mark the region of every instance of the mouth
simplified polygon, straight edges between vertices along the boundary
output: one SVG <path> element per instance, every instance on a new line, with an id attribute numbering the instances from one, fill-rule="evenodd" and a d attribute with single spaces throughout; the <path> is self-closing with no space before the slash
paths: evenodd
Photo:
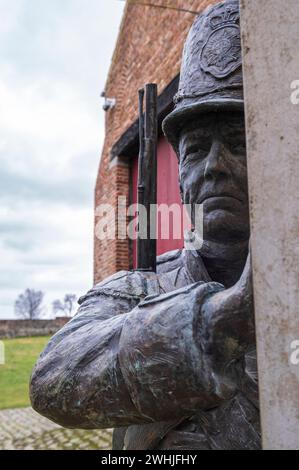
<path id="1" fill-rule="evenodd" d="M 204 197 L 200 200 L 199 204 L 201 204 L 207 201 L 212 200 L 210 201 L 225 200 L 230 200 L 232 199 L 238 201 L 239 203 L 243 203 L 243 201 L 239 198 L 233 195 L 229 194 L 212 194 Z"/>

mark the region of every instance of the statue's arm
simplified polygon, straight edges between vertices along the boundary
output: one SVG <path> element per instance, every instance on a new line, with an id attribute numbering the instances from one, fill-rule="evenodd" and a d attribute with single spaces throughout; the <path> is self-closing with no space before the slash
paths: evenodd
<path id="1" fill-rule="evenodd" d="M 119 351 L 120 366 L 132 400 L 140 414 L 157 421 L 189 416 L 199 409 L 205 410 L 217 406 L 220 402 L 232 398 L 241 385 L 244 378 L 244 353 L 255 344 L 251 266 L 249 256 L 242 276 L 236 285 L 226 290 L 222 285 L 213 282 L 192 284 L 175 292 L 144 301 L 128 315 L 124 323 L 120 340 Z"/>
<path id="2" fill-rule="evenodd" d="M 98 299 L 92 295 L 84 301 L 78 315 L 53 338 L 40 358 L 33 372 L 31 383 L 31 395 L 33 407 L 42 414 L 67 427 L 101 428 L 175 419 L 189 415 L 199 408 L 206 409 L 216 406 L 220 401 L 229 397 L 235 392 L 235 370 L 231 363 L 240 358 L 246 342 L 236 346 L 238 333 L 228 328 L 230 338 L 223 362 L 211 349 L 211 341 L 218 341 L 218 336 L 213 338 L 213 332 L 223 320 L 220 313 L 216 323 L 211 320 L 221 308 L 220 304 L 208 306 L 214 297 L 225 292 L 223 287 L 215 283 L 198 283 L 171 293 L 149 298 L 128 311 L 133 301 L 114 294 L 111 298 L 108 291 L 103 295 L 98 292 Z M 232 370 L 224 371 L 229 363 Z"/>
<path id="3" fill-rule="evenodd" d="M 53 336 L 40 356 L 33 370 L 30 382 L 30 396 L 33 408 L 41 414 L 66 427 L 90 428 L 101 427 L 101 423 L 107 423 L 108 428 L 115 420 L 121 424 L 131 417 L 134 409 L 127 392 L 119 365 L 118 354 L 119 341 L 126 313 L 132 311 L 146 295 L 157 292 L 158 286 L 155 275 L 148 275 L 131 272 L 121 272 L 107 279 L 96 286 L 79 301 L 81 305 L 75 317 Z"/>

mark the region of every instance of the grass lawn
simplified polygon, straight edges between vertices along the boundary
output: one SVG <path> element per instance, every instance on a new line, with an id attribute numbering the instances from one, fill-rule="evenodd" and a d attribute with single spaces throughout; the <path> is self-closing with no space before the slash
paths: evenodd
<path id="1" fill-rule="evenodd" d="M 5 365 L 0 365 L 0 409 L 24 407 L 29 406 L 28 385 L 32 368 L 37 358 L 50 338 L 48 337 L 31 337 L 27 338 L 9 339 L 3 341 L 5 346 Z"/>

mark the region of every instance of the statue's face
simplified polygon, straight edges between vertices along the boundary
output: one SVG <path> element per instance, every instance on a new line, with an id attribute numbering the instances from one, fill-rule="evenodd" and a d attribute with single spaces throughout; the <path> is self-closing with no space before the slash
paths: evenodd
<path id="1" fill-rule="evenodd" d="M 207 114 L 185 125 L 181 133 L 179 146 L 180 154 L 180 182 L 184 204 L 203 204 L 204 218 L 203 230 L 204 239 L 213 241 L 232 242 L 249 239 L 249 215 L 246 152 L 246 140 L 244 114 L 240 112 L 225 111 Z"/>

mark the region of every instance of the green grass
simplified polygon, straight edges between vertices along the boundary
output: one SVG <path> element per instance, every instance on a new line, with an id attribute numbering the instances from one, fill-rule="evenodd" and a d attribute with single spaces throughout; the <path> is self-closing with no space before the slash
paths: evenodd
<path id="1" fill-rule="evenodd" d="M 49 337 L 31 337 L 27 338 L 9 339 L 3 341 L 5 346 L 5 365 L 0 365 L 0 409 L 25 407 L 30 405 L 28 388 L 31 372 L 37 358 L 49 340 Z"/>

